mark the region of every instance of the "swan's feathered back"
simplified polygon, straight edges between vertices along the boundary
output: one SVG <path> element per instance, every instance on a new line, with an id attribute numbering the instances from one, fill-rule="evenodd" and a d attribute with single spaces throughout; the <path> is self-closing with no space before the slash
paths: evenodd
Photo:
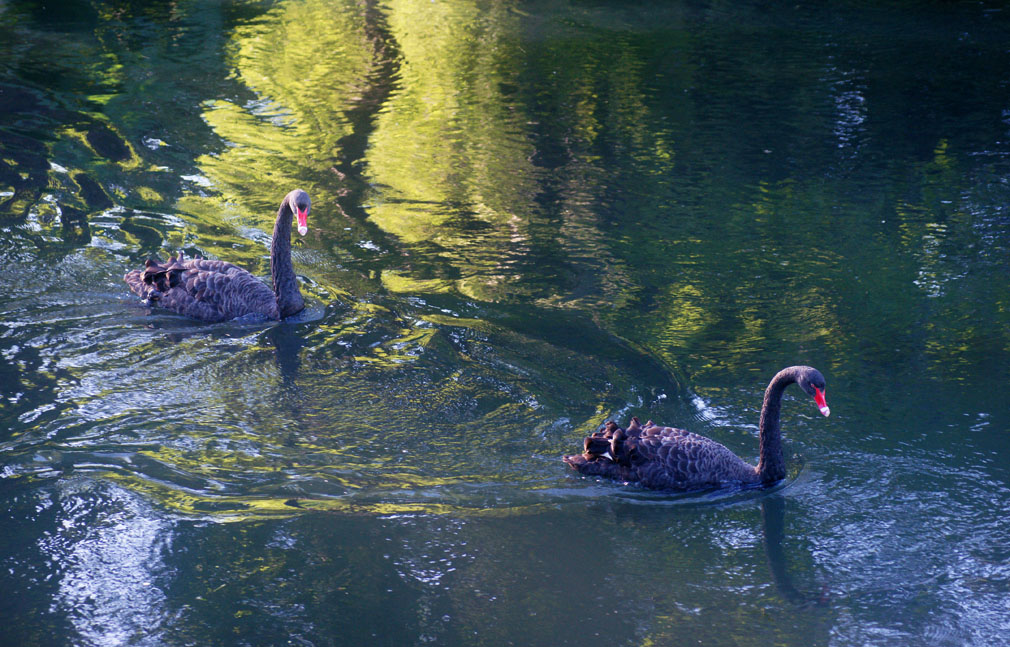
<path id="1" fill-rule="evenodd" d="M 256 313 L 274 321 L 280 318 L 275 294 L 268 286 L 247 271 L 227 262 L 203 259 L 183 259 L 181 254 L 164 263 L 148 259 L 143 270 L 133 270 L 123 277 L 133 292 L 151 304 L 166 308 L 187 316 L 209 322 L 218 322 Z"/>
<path id="2" fill-rule="evenodd" d="M 637 484 L 651 489 L 695 489 L 719 485 L 731 482 L 752 483 L 758 480 L 756 468 L 747 464 L 726 447 L 706 437 L 676 428 L 659 426 L 650 421 L 642 426 L 637 418 L 633 418 L 627 429 L 623 429 L 611 420 L 600 430 L 585 439 L 583 454 L 564 457 L 564 461 L 585 475 L 596 475 Z"/>

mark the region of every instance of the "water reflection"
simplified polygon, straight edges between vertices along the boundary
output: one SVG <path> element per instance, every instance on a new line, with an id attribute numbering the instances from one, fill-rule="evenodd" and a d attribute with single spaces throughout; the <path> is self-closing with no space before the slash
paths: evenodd
<path id="1" fill-rule="evenodd" d="M 816 605 L 821 606 L 828 605 L 830 593 L 826 587 L 820 592 L 805 592 L 797 587 L 790 569 L 790 562 L 796 560 L 797 555 L 791 555 L 785 550 L 786 538 L 785 514 L 786 510 L 786 499 L 778 495 L 771 495 L 761 498 L 761 515 L 763 527 L 764 545 L 772 579 L 780 595 L 791 603 L 803 606 Z M 810 561 L 809 554 L 804 561 Z"/>
<path id="2" fill-rule="evenodd" d="M 140 641 L 138 626 L 190 641 L 420 642 L 564 644 L 701 641 L 752 643 L 988 642 L 1005 627 L 1006 441 L 1007 412 L 989 387 L 1007 378 L 1006 211 L 1005 16 L 973 5 L 817 9 L 744 4 L 627 6 L 400 2 L 308 2 L 177 4 L 5 3 L 0 10 L 0 474 L 12 532 L 1 537 L 2 612 L 19 636 L 47 635 Z M 572 478 L 557 459 L 603 418 L 636 414 L 710 433 L 747 456 L 767 374 L 798 361 L 826 368 L 840 416 L 814 428 L 800 411 L 788 423 L 796 479 L 787 483 L 788 525 L 774 495 L 764 501 L 764 530 L 754 498 L 671 500 Z M 297 184 L 318 197 L 309 235 L 293 253 L 312 316 L 277 326 L 206 326 L 143 307 L 128 295 L 120 277 L 141 258 L 178 252 L 224 258 L 266 276 L 269 223 L 280 195 Z M 122 578 L 131 599 L 113 600 L 107 578 Z"/>
<path id="3" fill-rule="evenodd" d="M 148 328 L 135 328 L 125 337 L 118 325 L 95 326 L 110 315 L 101 311 L 84 319 L 85 329 L 63 332 L 79 353 L 61 360 L 69 382 L 55 404 L 47 404 L 22 419 L 24 431 L 7 444 L 6 469 L 21 473 L 53 474 L 71 469 L 108 470 L 107 478 L 143 491 L 166 505 L 185 511 L 227 515 L 288 515 L 296 511 L 288 502 L 296 498 L 300 509 L 443 510 L 446 496 L 431 501 L 432 487 L 444 487 L 453 507 L 477 508 L 498 497 L 480 484 L 504 480 L 530 490 L 530 495 L 515 494 L 514 504 L 539 504 L 538 488 L 545 477 L 558 472 L 555 457 L 562 452 L 571 418 L 556 424 L 537 419 L 544 407 L 597 416 L 599 395 L 613 382 L 612 368 L 552 342 L 526 336 L 520 344 L 509 331 L 480 323 L 433 317 L 449 334 L 421 320 L 397 335 L 370 334 L 353 326 L 317 338 L 313 322 L 266 327 L 237 324 L 210 327 L 165 313 L 146 317 Z M 556 356 L 555 368 L 531 376 L 525 366 L 543 354 Z M 516 449 L 531 442 L 524 434 L 498 433 L 500 429 L 533 429 L 536 461 Z M 229 355 L 229 361 L 208 363 L 202 358 L 211 350 Z M 341 392 L 340 408 L 333 408 L 329 396 Z M 389 402 L 389 409 L 375 408 L 376 397 Z M 596 331 L 599 351 L 607 340 Z M 505 347 L 523 351 L 505 355 Z"/>
<path id="4" fill-rule="evenodd" d="M 273 327 L 265 333 L 264 338 L 274 347 L 277 366 L 284 386 L 288 388 L 296 388 L 301 364 L 301 353 L 305 343 L 302 330 L 292 325 Z"/>
<path id="5" fill-rule="evenodd" d="M 161 552 L 170 540 L 168 525 L 151 514 L 151 509 L 122 490 L 109 490 L 102 504 L 111 506 L 105 510 L 87 509 L 96 502 L 90 492 L 80 494 L 69 491 L 61 493 L 61 501 L 72 508 L 63 517 L 63 530 L 55 545 L 45 547 L 49 557 L 62 561 L 64 571 L 54 605 L 67 614 L 81 638 L 93 644 L 157 644 L 162 643 L 165 595 L 158 585 L 165 566 L 161 561 Z"/>
<path id="6" fill-rule="evenodd" d="M 164 640 L 163 628 L 167 617 L 165 587 L 171 575 L 162 558 L 172 539 L 168 524 L 138 495 L 86 479 L 70 478 L 58 482 L 52 481 L 40 488 L 6 487 L 4 511 L 7 541 L 3 545 L 4 583 L 8 592 L 14 580 L 32 582 L 17 595 L 4 595 L 0 608 L 9 622 L 4 636 L 17 644 L 42 644 L 56 640 L 92 645 L 159 644 Z"/>

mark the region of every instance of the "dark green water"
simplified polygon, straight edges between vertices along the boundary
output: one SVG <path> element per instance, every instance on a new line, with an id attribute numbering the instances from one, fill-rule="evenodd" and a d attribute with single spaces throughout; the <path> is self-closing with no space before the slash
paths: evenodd
<path id="1" fill-rule="evenodd" d="M 3 645 L 1009 645 L 1010 638 L 1010 403 L 1010 12 L 997 3 L 615 3 L 305 0 L 298 2 L 4 2 L 0 6 L 0 638 Z M 830 419 L 794 391 L 783 405 L 791 476 L 773 491 L 657 494 L 575 476 L 559 461 L 602 421 L 639 415 L 711 436 L 753 461 L 763 387 L 779 367 L 815 365 L 827 376 Z M 309 310 L 282 325 L 202 324 L 142 306 L 121 281 L 125 271 L 178 250 L 236 262 L 266 277 L 272 217 L 283 194 L 297 185 L 314 197 L 309 232 L 293 252 Z"/>

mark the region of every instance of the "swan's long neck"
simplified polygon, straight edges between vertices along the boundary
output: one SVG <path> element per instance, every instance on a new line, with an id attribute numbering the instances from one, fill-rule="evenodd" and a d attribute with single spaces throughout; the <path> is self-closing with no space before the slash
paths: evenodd
<path id="1" fill-rule="evenodd" d="M 759 436 L 759 459 L 757 471 L 761 481 L 766 483 L 776 481 L 785 477 L 786 473 L 781 434 L 779 425 L 782 394 L 787 386 L 797 381 L 795 366 L 778 372 L 766 388 L 760 417 Z"/>
<path id="2" fill-rule="evenodd" d="M 302 311 L 304 304 L 291 260 L 291 226 L 293 213 L 286 198 L 279 209 L 273 232 L 273 237 L 271 247 L 271 275 L 280 315 L 283 318 Z"/>

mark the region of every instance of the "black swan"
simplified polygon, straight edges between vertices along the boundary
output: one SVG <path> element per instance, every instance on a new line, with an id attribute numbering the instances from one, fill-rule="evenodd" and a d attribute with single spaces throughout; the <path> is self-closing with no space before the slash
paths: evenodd
<path id="1" fill-rule="evenodd" d="M 747 484 L 769 484 L 781 480 L 786 474 L 779 424 L 782 393 L 788 385 L 794 383 L 814 399 L 821 413 L 827 417 L 830 412 L 825 400 L 825 380 L 818 370 L 806 366 L 792 366 L 777 373 L 767 387 L 760 416 L 758 465 L 754 467 L 741 459 L 725 446 L 706 437 L 676 428 L 657 426 L 651 420 L 643 426 L 634 417 L 626 430 L 610 420 L 604 428 L 585 438 L 583 454 L 564 456 L 563 460 L 582 474 L 595 475 L 637 484 L 647 488 L 663 490 L 690 490 L 736 483 Z"/>
<path id="2" fill-rule="evenodd" d="M 297 217 L 299 235 L 307 234 L 307 219 L 311 204 L 308 194 L 297 188 L 285 196 L 278 210 L 271 246 L 271 273 L 274 287 L 272 291 L 266 284 L 245 270 L 225 261 L 201 259 L 184 259 L 182 253 L 165 263 L 148 259 L 143 270 L 134 270 L 123 276 L 131 290 L 150 304 L 164 307 L 184 315 L 208 322 L 218 322 L 248 315 L 261 315 L 274 321 L 300 312 L 304 305 L 291 260 L 291 224 L 293 215 Z"/>

